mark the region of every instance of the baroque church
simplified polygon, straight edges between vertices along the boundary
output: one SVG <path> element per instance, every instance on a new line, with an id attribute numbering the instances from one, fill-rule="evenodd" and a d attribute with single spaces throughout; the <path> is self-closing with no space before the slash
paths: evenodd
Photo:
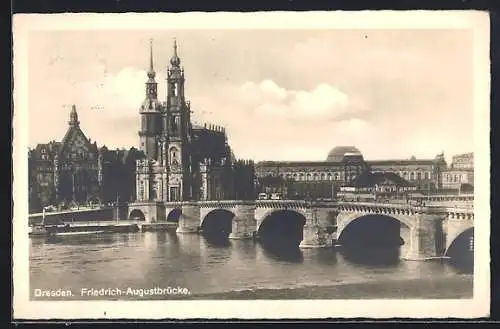
<path id="1" fill-rule="evenodd" d="M 139 133 L 140 149 L 146 155 L 146 159 L 138 160 L 136 170 L 137 201 L 168 201 L 246 199 L 255 198 L 253 184 L 254 173 L 252 161 L 236 160 L 228 142 L 224 127 L 213 125 L 198 126 L 191 123 L 191 106 L 185 95 L 185 75 L 178 53 L 176 40 L 174 41 L 173 52 L 167 72 L 166 87 L 166 99 L 162 101 L 159 97 L 153 64 L 152 42 L 150 48 L 149 68 L 145 85 L 145 98 L 140 108 L 140 129 Z"/>

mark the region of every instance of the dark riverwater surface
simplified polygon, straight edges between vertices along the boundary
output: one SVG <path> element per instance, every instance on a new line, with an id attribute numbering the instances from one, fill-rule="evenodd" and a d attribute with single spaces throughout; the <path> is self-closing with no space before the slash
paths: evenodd
<path id="1" fill-rule="evenodd" d="M 251 240 L 211 240 L 196 234 L 178 234 L 174 232 L 144 232 L 44 238 L 30 238 L 30 289 L 33 299 L 47 299 L 46 294 L 60 295 L 69 292 L 72 299 L 104 300 L 115 299 L 162 299 L 181 298 L 232 299 L 261 298 L 265 299 L 284 298 L 472 298 L 472 281 L 471 268 L 458 267 L 447 261 L 399 261 L 399 248 L 329 249 L 303 249 L 275 246 Z"/>

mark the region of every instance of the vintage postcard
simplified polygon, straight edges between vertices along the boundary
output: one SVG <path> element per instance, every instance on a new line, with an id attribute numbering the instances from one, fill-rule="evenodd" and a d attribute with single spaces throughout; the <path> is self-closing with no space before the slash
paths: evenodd
<path id="1" fill-rule="evenodd" d="M 489 14 L 475 11 L 353 12 L 15 15 L 14 20 L 14 139 L 13 298 L 15 319 L 150 319 L 231 318 L 250 319 L 301 318 L 480 317 L 489 313 L 489 208 Z"/>

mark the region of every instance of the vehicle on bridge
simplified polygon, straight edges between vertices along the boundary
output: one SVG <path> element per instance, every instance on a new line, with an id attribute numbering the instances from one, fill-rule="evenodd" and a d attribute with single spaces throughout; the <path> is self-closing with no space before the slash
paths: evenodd
<path id="1" fill-rule="evenodd" d="M 258 196 L 258 200 L 265 200 L 269 199 L 269 195 L 266 193 L 259 193 Z"/>
<path id="2" fill-rule="evenodd" d="M 282 193 L 269 193 L 261 192 L 263 193 L 259 193 L 257 199 L 260 200 L 280 200 L 284 199 Z"/>
<path id="3" fill-rule="evenodd" d="M 283 199 L 283 195 L 280 193 L 271 193 L 270 198 L 272 200 L 279 200 Z"/>
<path id="4" fill-rule="evenodd" d="M 376 200 L 376 194 L 374 193 L 365 193 L 345 192 L 338 192 L 337 196 L 341 201 L 356 202 L 354 201 L 360 202 L 364 202 L 362 201 L 368 202 L 372 202 Z"/>

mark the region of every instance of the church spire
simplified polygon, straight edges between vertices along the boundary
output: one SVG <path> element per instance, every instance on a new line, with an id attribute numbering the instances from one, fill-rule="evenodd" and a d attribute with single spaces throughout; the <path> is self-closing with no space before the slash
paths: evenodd
<path id="1" fill-rule="evenodd" d="M 171 58 L 170 62 L 173 67 L 179 67 L 180 63 L 180 58 L 178 57 L 177 50 L 177 43 L 175 37 L 174 39 L 173 49 L 174 51 L 173 56 Z"/>
<path id="2" fill-rule="evenodd" d="M 72 107 L 70 114 L 70 118 L 69 125 L 72 127 L 78 127 L 80 123 L 78 119 L 78 115 L 76 109 L 76 105 L 73 104 Z"/>
<path id="3" fill-rule="evenodd" d="M 151 38 L 150 40 L 150 51 L 149 68 L 148 73 L 147 73 L 150 80 L 154 80 L 155 76 L 155 73 L 153 65 L 153 42 Z"/>
<path id="4" fill-rule="evenodd" d="M 153 65 L 153 43 L 151 38 L 150 41 L 149 68 L 147 73 L 148 79 L 146 83 L 146 94 L 148 99 L 156 99 L 157 97 L 157 84 L 155 80 L 155 73 Z"/>

